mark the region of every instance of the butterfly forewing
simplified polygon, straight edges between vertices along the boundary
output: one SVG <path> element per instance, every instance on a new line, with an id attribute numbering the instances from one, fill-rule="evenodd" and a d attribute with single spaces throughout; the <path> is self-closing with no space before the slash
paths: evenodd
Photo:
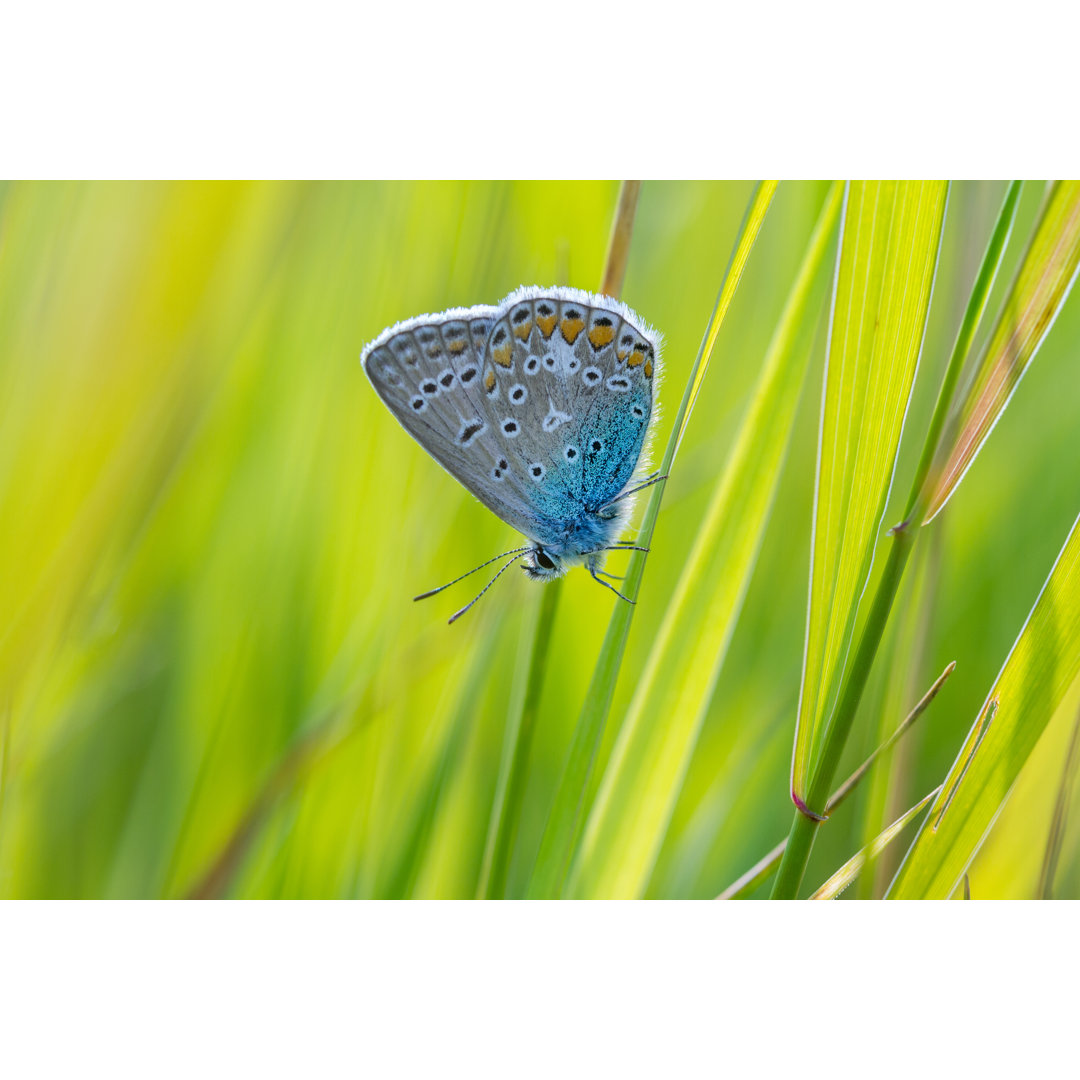
<path id="1" fill-rule="evenodd" d="M 533 518 L 524 486 L 508 470 L 509 462 L 500 449 L 492 426 L 497 384 L 485 367 L 483 351 L 498 308 L 473 308 L 420 317 L 388 329 L 363 352 L 363 364 L 377 392 L 408 432 L 447 470 L 500 517 L 519 531 L 526 531 Z"/>

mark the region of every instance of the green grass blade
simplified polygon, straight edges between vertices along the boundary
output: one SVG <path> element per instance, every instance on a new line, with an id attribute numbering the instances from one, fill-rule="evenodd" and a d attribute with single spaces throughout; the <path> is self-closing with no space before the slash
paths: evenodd
<path id="1" fill-rule="evenodd" d="M 953 405 L 959 378 L 987 304 L 1011 235 L 1023 186 L 1023 181 L 1012 181 L 1008 187 L 967 304 L 939 391 L 918 465 L 912 483 L 904 518 L 909 521 L 919 509 L 920 519 L 929 493 L 925 489 Z"/>
<path id="2" fill-rule="evenodd" d="M 868 845 L 854 856 L 822 885 L 810 898 L 815 899 L 834 899 L 850 885 L 868 863 L 877 857 L 938 793 L 942 789 L 938 788 L 929 793 L 884 830 Z"/>
<path id="3" fill-rule="evenodd" d="M 896 453 L 922 344 L 936 267 L 947 193 L 945 182 L 855 182 L 848 190 L 839 258 L 822 407 L 806 645 L 791 774 L 792 797 L 804 804 L 825 725 L 843 675 L 860 599 L 866 585 L 893 476 Z"/>
<path id="4" fill-rule="evenodd" d="M 1080 673 L 1080 522 L 1078 518 L 984 705 L 944 783 L 939 798 L 890 887 L 889 895 L 898 898 L 946 898 L 952 894 L 1000 811 L 1020 771 L 1055 710 Z"/>
<path id="5" fill-rule="evenodd" d="M 814 327 L 824 294 L 825 276 L 820 271 L 835 231 L 844 189 L 838 182 L 829 190 L 802 263 L 773 336 L 732 454 L 721 476 L 633 698 L 586 827 L 576 875 L 577 888 L 589 896 L 639 896 L 644 892 L 676 801 L 753 572 L 786 455 L 792 423 L 809 360 Z"/>
<path id="6" fill-rule="evenodd" d="M 503 758 L 478 885 L 478 896 L 491 898 L 505 896 L 511 856 L 524 799 L 529 757 L 545 677 L 555 613 L 563 583 L 560 579 L 549 583 L 533 631 L 527 681 L 519 709 L 513 709 L 506 753 Z M 641 181 L 629 180 L 621 183 L 613 221 L 601 284 L 601 293 L 619 298 L 626 272 Z"/>
<path id="7" fill-rule="evenodd" d="M 524 798 L 528 763 L 545 679 L 556 610 L 561 592 L 560 581 L 546 583 L 536 604 L 536 614 L 524 639 L 519 669 L 522 673 L 521 689 L 517 691 L 509 713 L 503 753 L 476 894 L 478 898 L 497 899 L 505 896 L 509 867 Z"/>
<path id="8" fill-rule="evenodd" d="M 1080 267 L 1080 181 L 1058 181 L 1050 190 L 1031 240 L 1007 296 L 967 394 L 951 424 L 958 433 L 944 462 L 931 473 L 928 485 L 926 520 L 931 520 L 942 508 L 962 479 L 1005 408 L 1068 295 Z"/>
<path id="9" fill-rule="evenodd" d="M 552 807 L 529 890 L 529 896 L 552 896 L 560 894 L 572 857 L 583 800 L 612 699 L 634 611 L 633 605 L 620 602 L 615 606 L 589 686 Z M 714 310 L 685 389 L 659 471 L 669 473 L 680 441 L 702 383 L 719 330 L 742 277 L 745 266 L 776 189 L 776 181 L 760 182 L 752 195 Z M 638 543 L 646 549 L 650 544 L 666 484 L 653 486 L 638 536 Z M 636 601 L 644 571 L 646 552 L 634 551 L 621 590 Z"/>

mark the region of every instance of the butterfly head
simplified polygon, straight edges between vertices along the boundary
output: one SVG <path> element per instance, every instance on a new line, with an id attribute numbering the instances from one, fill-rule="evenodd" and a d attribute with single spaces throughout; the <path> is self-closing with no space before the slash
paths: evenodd
<path id="1" fill-rule="evenodd" d="M 551 580 L 566 573 L 567 567 L 562 558 L 541 545 L 537 544 L 525 554 L 525 561 L 521 564 L 527 576 L 534 580 Z"/>

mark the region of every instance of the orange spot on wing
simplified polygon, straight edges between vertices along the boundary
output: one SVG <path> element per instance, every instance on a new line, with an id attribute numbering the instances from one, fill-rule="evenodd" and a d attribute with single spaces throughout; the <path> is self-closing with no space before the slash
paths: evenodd
<path id="1" fill-rule="evenodd" d="M 459 339 L 448 342 L 447 348 L 450 353 L 455 356 L 459 355 L 464 352 L 467 346 L 467 341 L 464 339 Z"/>
<path id="2" fill-rule="evenodd" d="M 490 393 L 495 388 L 496 378 L 494 370 L 488 369 L 485 375 L 484 380 L 485 389 Z"/>
<path id="3" fill-rule="evenodd" d="M 504 368 L 510 368 L 512 360 L 512 348 L 509 342 L 492 350 L 492 357 L 495 363 Z"/>
<path id="4" fill-rule="evenodd" d="M 653 365 L 651 359 L 645 363 L 644 370 L 644 374 L 646 378 L 651 379 L 653 372 Z"/>
<path id="5" fill-rule="evenodd" d="M 615 336 L 615 332 L 613 326 L 604 326 L 596 325 L 589 331 L 588 338 L 594 348 L 599 349 L 605 346 L 611 342 Z"/>
<path id="6" fill-rule="evenodd" d="M 523 341 L 527 339 L 531 331 L 532 325 L 531 319 L 526 321 L 514 327 L 513 332 L 516 337 Z"/>
<path id="7" fill-rule="evenodd" d="M 573 345 L 577 338 L 584 328 L 585 324 L 583 319 L 575 319 L 563 318 L 560 329 L 563 337 L 569 345 Z"/>
<path id="8" fill-rule="evenodd" d="M 641 365 L 645 359 L 644 353 L 639 349 L 635 349 L 630 356 L 627 362 L 628 367 L 633 367 Z"/>
<path id="9" fill-rule="evenodd" d="M 536 322 L 539 327 L 544 338 L 547 339 L 552 335 L 556 324 L 556 315 L 548 316 L 537 316 Z"/>

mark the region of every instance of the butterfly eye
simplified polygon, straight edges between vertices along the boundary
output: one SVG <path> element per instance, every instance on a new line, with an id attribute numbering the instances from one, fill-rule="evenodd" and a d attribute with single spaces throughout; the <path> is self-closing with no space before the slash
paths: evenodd
<path id="1" fill-rule="evenodd" d="M 550 559 L 542 549 L 536 549 L 535 557 L 538 565 L 545 570 L 555 570 L 555 563 Z"/>

